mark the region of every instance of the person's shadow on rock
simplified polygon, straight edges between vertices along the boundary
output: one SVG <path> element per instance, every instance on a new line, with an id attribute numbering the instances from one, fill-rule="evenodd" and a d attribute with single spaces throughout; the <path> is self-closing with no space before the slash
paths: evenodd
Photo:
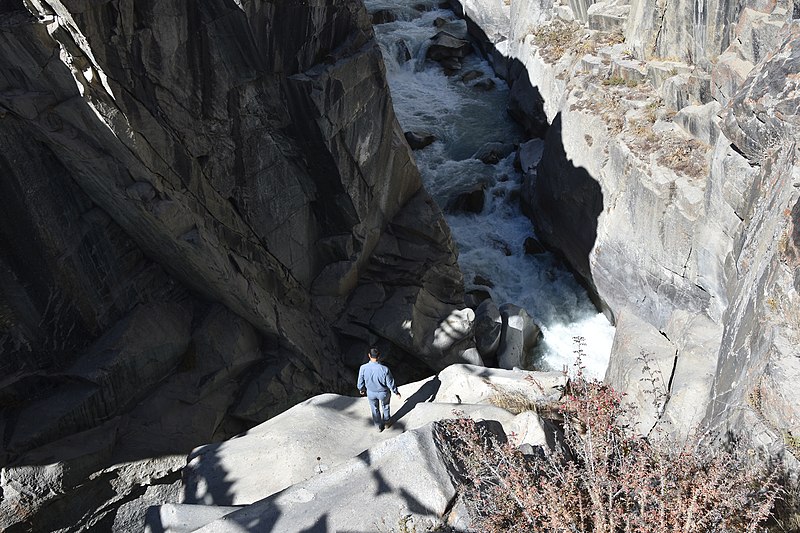
<path id="1" fill-rule="evenodd" d="M 425 402 L 430 402 L 434 401 L 441 385 L 441 382 L 437 375 L 424 384 L 413 394 L 409 397 L 398 411 L 390 417 L 388 424 L 393 428 L 404 429 L 402 426 L 398 426 L 397 422 L 414 408 L 417 404 Z"/>

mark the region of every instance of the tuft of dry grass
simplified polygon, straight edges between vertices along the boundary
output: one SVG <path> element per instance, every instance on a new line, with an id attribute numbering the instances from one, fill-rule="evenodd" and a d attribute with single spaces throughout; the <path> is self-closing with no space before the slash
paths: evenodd
<path id="1" fill-rule="evenodd" d="M 530 29 L 529 32 L 533 37 L 534 44 L 539 48 L 540 55 L 547 61 L 554 62 L 560 59 L 570 50 L 577 51 L 579 42 L 581 41 L 580 35 L 581 26 L 575 22 L 567 22 L 559 19 Z"/>
<path id="2" fill-rule="evenodd" d="M 708 150 L 707 146 L 693 139 L 686 140 L 674 138 L 665 139 L 665 141 L 662 145 L 662 149 L 657 158 L 658 163 L 673 170 L 677 173 L 695 178 L 703 176 L 708 173 L 708 167 L 705 155 Z"/>
<path id="3" fill-rule="evenodd" d="M 537 406 L 536 402 L 531 400 L 527 395 L 519 391 L 498 391 L 488 398 L 489 403 L 493 405 L 504 409 L 514 414 L 519 414 L 526 411 L 537 411 Z"/>

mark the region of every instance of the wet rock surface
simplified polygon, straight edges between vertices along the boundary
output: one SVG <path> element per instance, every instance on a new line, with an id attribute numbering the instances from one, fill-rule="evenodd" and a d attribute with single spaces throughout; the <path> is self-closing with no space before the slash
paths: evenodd
<path id="1" fill-rule="evenodd" d="M 433 143 L 436 139 L 434 135 L 426 132 L 416 131 L 409 131 L 404 133 L 405 138 L 411 148 L 414 150 L 422 149 Z"/>

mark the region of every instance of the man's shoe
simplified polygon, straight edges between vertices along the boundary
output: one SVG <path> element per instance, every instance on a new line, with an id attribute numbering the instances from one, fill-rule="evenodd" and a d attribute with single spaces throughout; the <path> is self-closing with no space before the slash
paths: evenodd
<path id="1" fill-rule="evenodd" d="M 383 432 L 384 430 L 384 426 L 378 426 L 378 432 Z"/>

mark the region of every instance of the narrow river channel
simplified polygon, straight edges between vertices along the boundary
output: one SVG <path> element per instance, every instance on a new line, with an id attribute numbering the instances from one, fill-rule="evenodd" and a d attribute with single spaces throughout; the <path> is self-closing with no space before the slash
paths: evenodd
<path id="1" fill-rule="evenodd" d="M 426 187 L 442 208 L 459 248 L 459 262 L 464 275 L 467 290 L 486 289 L 498 305 L 508 302 L 524 307 L 542 329 L 544 338 L 534 358 L 541 369 L 559 370 L 575 361 L 573 338 L 579 336 L 586 339 L 584 364 L 589 375 L 602 379 L 607 364 L 615 329 L 590 301 L 585 291 L 551 253 L 526 255 L 524 241 L 536 233 L 530 221 L 520 210 L 518 197 L 523 175 L 514 167 L 515 150 L 495 164 L 487 164 L 473 156 L 487 143 L 518 144 L 528 140 L 506 112 L 509 90 L 505 82 L 495 76 L 489 64 L 475 52 L 465 58 L 460 70 L 448 77 L 439 63 L 426 59 L 430 39 L 442 30 L 457 33 L 465 30 L 465 25 L 451 10 L 439 8 L 437 3 L 402 3 L 383 0 L 367 0 L 365 4 L 370 12 L 388 11 L 395 20 L 375 25 L 376 36 L 382 49 L 395 110 L 404 131 L 419 131 L 434 134 L 436 141 L 414 153 Z M 447 208 L 460 193 L 474 190 L 482 185 L 485 193 L 484 205 L 479 213 L 467 213 Z"/>

